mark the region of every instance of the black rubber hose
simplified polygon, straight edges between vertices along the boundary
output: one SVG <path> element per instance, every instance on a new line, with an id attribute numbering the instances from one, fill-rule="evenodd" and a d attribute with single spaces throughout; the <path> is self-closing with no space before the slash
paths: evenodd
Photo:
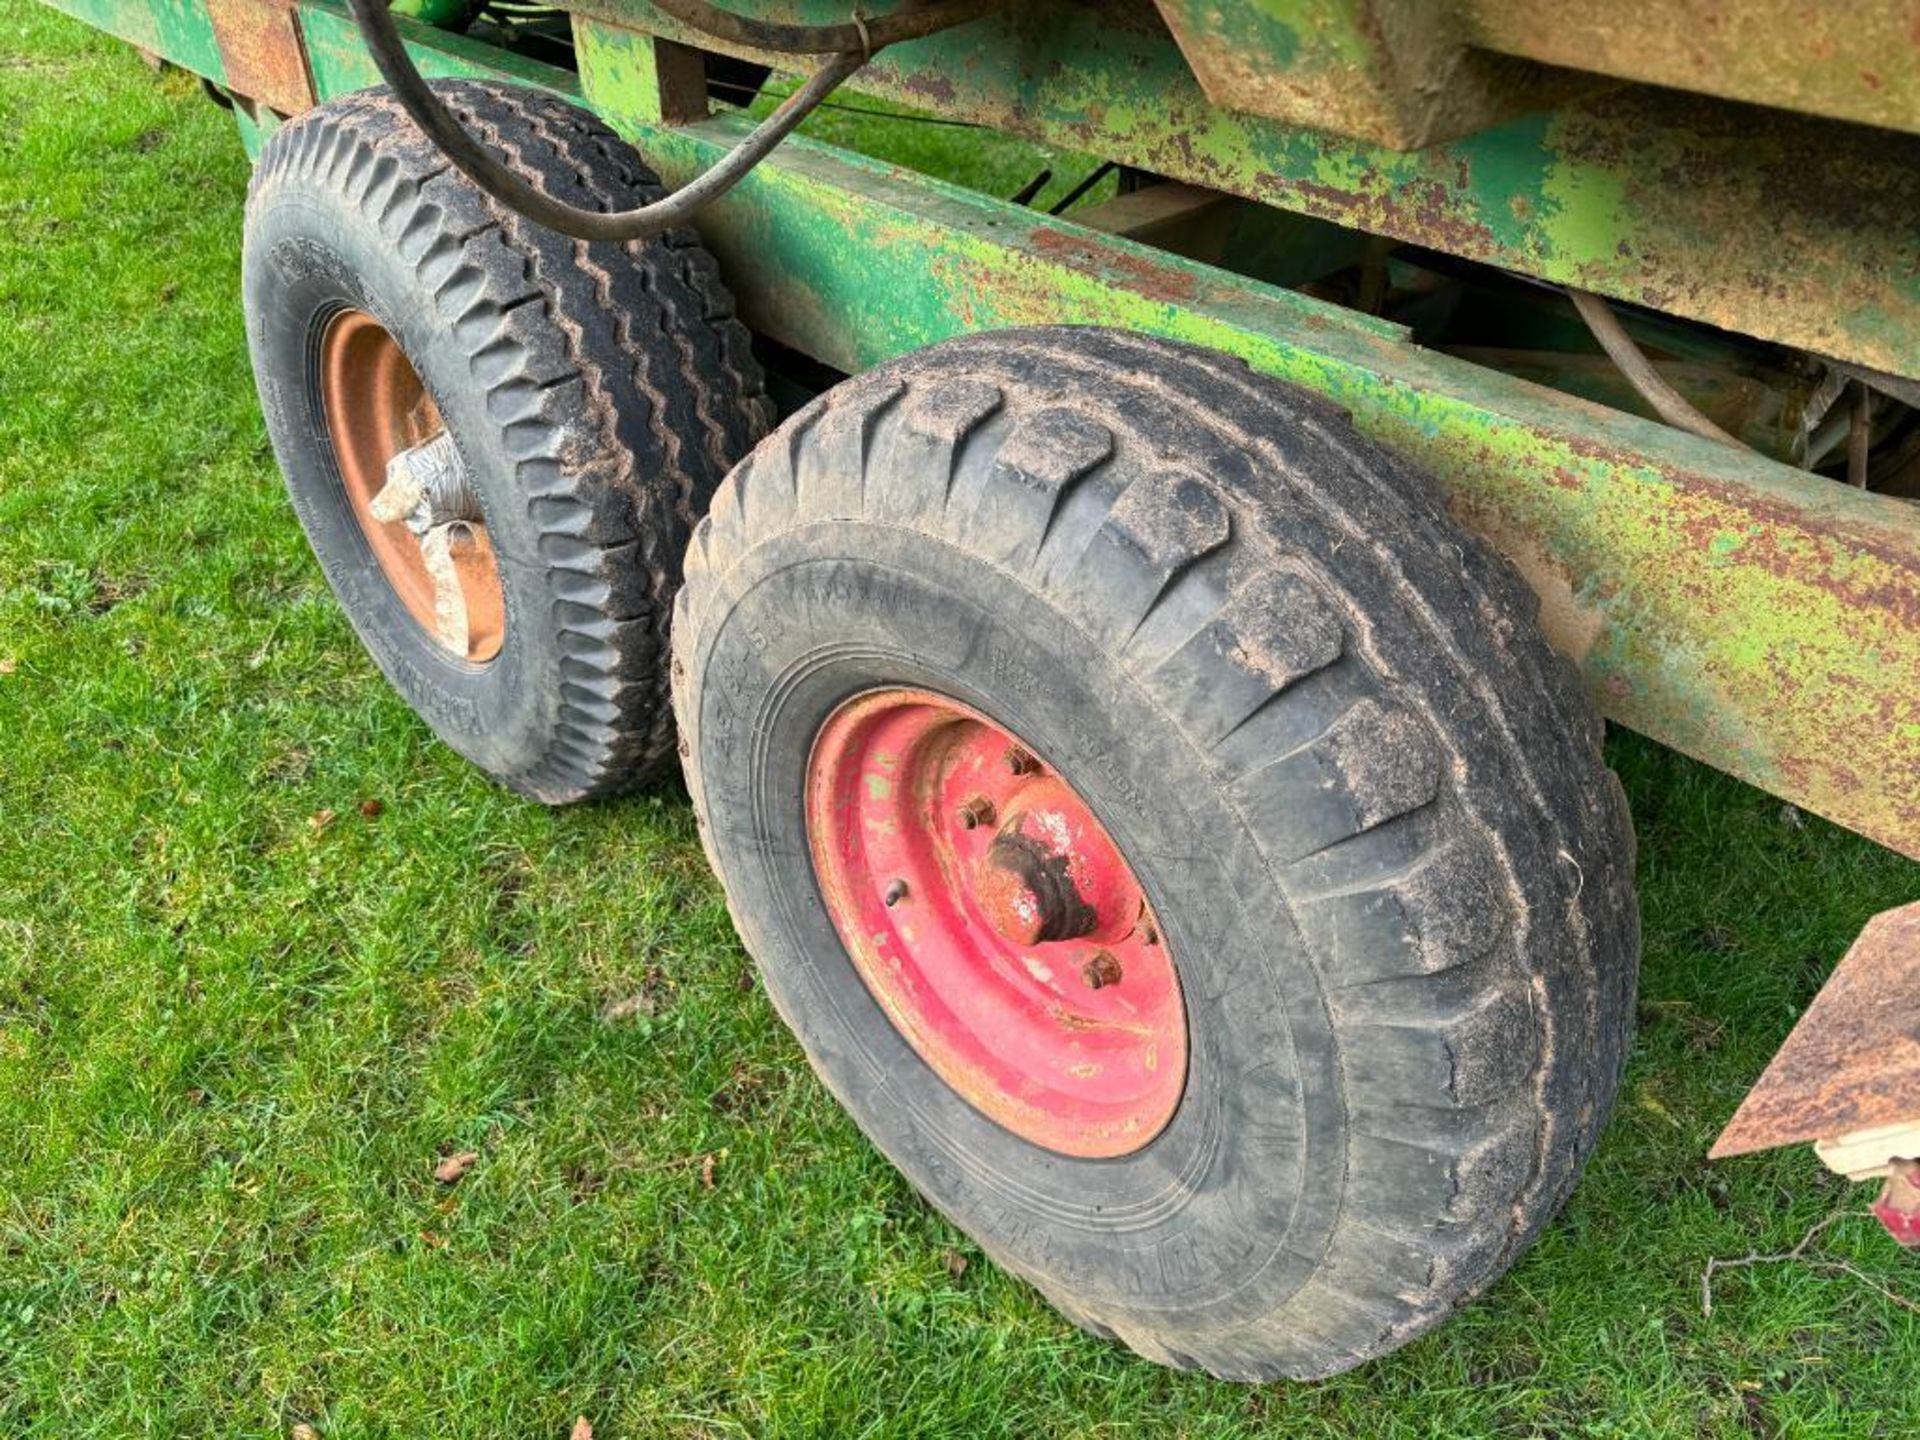
<path id="1" fill-rule="evenodd" d="M 1661 376 L 1603 299 L 1588 292 L 1569 287 L 1566 293 L 1598 344 L 1636 391 L 1666 423 L 1708 439 L 1742 449 L 1749 448 L 1693 406 Z"/>
<path id="2" fill-rule="evenodd" d="M 657 202 L 631 210 L 609 213 L 585 210 L 560 201 L 535 188 L 489 153 L 448 111 L 414 67 L 388 9 L 388 0 L 350 0 L 351 9 L 371 57 L 403 108 L 456 167 L 501 204 L 545 227 L 581 240 L 621 242 L 648 239 L 686 222 L 705 205 L 726 192 L 786 137 L 822 99 L 866 62 L 867 54 L 859 49 L 832 57 L 723 158 L 691 182 Z"/>

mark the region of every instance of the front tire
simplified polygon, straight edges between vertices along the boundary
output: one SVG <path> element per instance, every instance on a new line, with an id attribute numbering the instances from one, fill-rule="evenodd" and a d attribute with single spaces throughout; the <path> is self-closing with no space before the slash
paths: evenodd
<path id="1" fill-rule="evenodd" d="M 1403 1344 L 1500 1276 L 1564 1199 L 1605 1121 L 1626 1054 L 1638 953 L 1629 828 L 1618 786 L 1599 758 L 1599 720 L 1532 621 L 1532 598 L 1501 562 L 1453 526 L 1426 483 L 1321 402 L 1205 352 L 1110 332 L 1060 329 L 971 336 L 845 383 L 791 419 L 731 476 L 695 537 L 675 626 L 676 700 L 701 832 L 770 995 L 860 1127 L 943 1212 L 1079 1323 L 1161 1362 L 1240 1379 L 1329 1375 Z M 934 698 L 1023 748 L 1085 803 L 1137 877 L 1184 1003 L 1186 1078 L 1170 1118 L 1123 1147 L 1060 1144 L 927 1043 L 913 987 L 932 984 L 921 877 L 977 876 L 946 837 L 908 883 L 821 855 L 820 767 L 846 716 L 893 695 Z M 977 969 L 982 985 L 1066 975 L 1044 998 L 1070 1030 L 1096 1025 L 1071 982 L 1086 942 L 1028 929 L 1020 951 Z M 963 953 L 983 911 L 964 893 L 947 908 L 942 952 Z M 872 751 L 871 793 L 885 798 L 905 749 Z M 907 803 L 877 824 L 946 824 Z"/>

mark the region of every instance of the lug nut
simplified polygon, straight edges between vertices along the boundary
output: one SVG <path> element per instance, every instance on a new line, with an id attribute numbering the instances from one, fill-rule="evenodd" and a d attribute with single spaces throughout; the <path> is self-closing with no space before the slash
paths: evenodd
<path id="1" fill-rule="evenodd" d="M 984 824 L 991 824 L 995 817 L 995 810 L 991 801 L 985 796 L 974 796 L 961 805 L 956 812 L 956 821 L 961 829 L 970 831 Z"/>
<path id="2" fill-rule="evenodd" d="M 1033 755 L 1022 747 L 1014 746 L 1005 751 L 1005 762 L 1009 772 L 1015 776 L 1026 776 L 1036 773 L 1040 768 L 1039 763 Z"/>
<path id="3" fill-rule="evenodd" d="M 1106 986 L 1119 983 L 1122 978 L 1122 971 L 1118 959 L 1108 951 L 1102 950 L 1097 952 L 1085 962 L 1082 968 L 1083 979 L 1090 989 L 1097 990 Z"/>
<path id="4" fill-rule="evenodd" d="M 908 883 L 902 878 L 896 878 L 891 881 L 883 895 L 883 903 L 889 908 L 896 906 L 908 893 Z"/>

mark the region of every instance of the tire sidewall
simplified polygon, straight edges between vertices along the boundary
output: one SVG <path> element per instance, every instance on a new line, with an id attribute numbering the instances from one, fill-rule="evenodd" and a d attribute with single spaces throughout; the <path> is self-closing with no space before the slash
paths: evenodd
<path id="1" fill-rule="evenodd" d="M 1320 979 L 1254 841 L 1194 748 L 1114 659 L 1044 599 L 950 545 L 883 526 L 835 521 L 782 532 L 718 578 L 692 658 L 706 835 L 770 994 L 825 1080 L 867 1134 L 932 1201 L 1006 1265 L 1051 1293 L 1160 1328 L 1223 1329 L 1266 1315 L 1293 1293 L 1320 1262 L 1341 1204 L 1345 1122 L 1336 1051 Z M 1078 1160 L 1030 1145 L 977 1112 L 925 1065 L 886 1019 L 850 960 L 819 893 L 806 832 L 803 791 L 812 739 L 837 706 L 861 692 L 898 685 L 947 693 L 993 717 L 1074 785 L 1115 839 L 1148 892 L 1180 978 L 1189 1031 L 1189 1081 L 1172 1121 L 1140 1151 L 1114 1160 Z"/>

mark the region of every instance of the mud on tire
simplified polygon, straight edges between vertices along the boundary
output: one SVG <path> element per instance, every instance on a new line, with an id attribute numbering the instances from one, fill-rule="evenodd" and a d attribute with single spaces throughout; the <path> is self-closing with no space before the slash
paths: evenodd
<path id="1" fill-rule="evenodd" d="M 1241 1379 L 1324 1376 L 1399 1346 L 1499 1277 L 1561 1203 L 1596 1141 L 1620 1079 L 1633 1007 L 1638 942 L 1629 824 L 1591 706 L 1534 624 L 1532 596 L 1503 563 L 1452 524 L 1427 481 L 1320 401 L 1205 352 L 1106 331 L 1055 329 L 973 336 L 919 353 L 840 386 L 795 416 L 733 473 L 694 538 L 674 629 L 676 699 L 702 835 L 771 995 L 834 1094 L 931 1202 L 1080 1324 L 1162 1362 Z M 819 894 L 805 831 L 802 781 L 821 722 L 850 696 L 890 685 L 950 694 L 1028 740 L 1086 798 L 1145 885 L 1178 967 L 1190 1030 L 1188 1080 L 1175 1117 L 1149 1145 L 1120 1159 L 1081 1161 L 1022 1142 L 951 1092 L 896 1033 L 854 972 Z"/>

